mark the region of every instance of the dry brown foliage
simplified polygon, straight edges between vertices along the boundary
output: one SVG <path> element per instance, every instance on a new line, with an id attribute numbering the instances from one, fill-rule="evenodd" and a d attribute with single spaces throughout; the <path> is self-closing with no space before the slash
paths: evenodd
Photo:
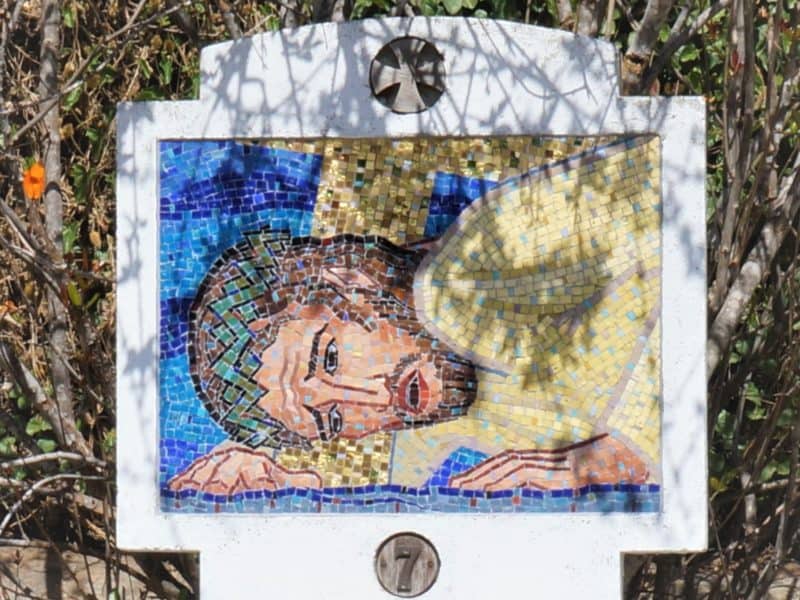
<path id="1" fill-rule="evenodd" d="M 0 545 L 44 548 L 51 552 L 74 552 L 103 559 L 104 590 L 115 590 L 133 572 L 156 597 L 192 597 L 197 575 L 194 558 L 176 555 L 135 556 L 136 566 L 121 559 L 114 542 L 115 395 L 114 386 L 115 277 L 114 198 L 116 104 L 123 101 L 191 98 L 197 95 L 199 47 L 210 42 L 313 22 L 370 16 L 456 13 L 521 20 L 605 36 L 621 47 L 626 91 L 631 93 L 702 94 L 708 99 L 709 368 L 710 528 L 711 551 L 693 556 L 646 557 L 629 562 L 630 597 L 691 597 L 764 598 L 772 582 L 792 575 L 791 559 L 799 559 L 797 473 L 800 438 L 800 330 L 798 253 L 800 68 L 800 2 L 796 0 L 721 0 L 676 5 L 672 0 L 532 3 L 519 0 L 238 0 L 107 0 L 2 0 L 0 7 L 0 359 Z M 23 192 L 23 173 L 36 160 L 46 168 L 43 198 L 30 200 Z"/>

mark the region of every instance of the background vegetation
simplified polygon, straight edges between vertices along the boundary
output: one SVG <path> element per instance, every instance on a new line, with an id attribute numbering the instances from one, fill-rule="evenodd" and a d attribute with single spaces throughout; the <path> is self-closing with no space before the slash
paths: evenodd
<path id="1" fill-rule="evenodd" d="M 113 598 L 125 578 L 134 577 L 156 597 L 192 597 L 197 575 L 193 556 L 140 555 L 123 559 L 114 546 L 115 395 L 114 390 L 115 273 L 114 202 L 115 105 L 120 101 L 193 98 L 197 94 L 199 49 L 207 43 L 316 22 L 384 16 L 455 15 L 516 20 L 607 38 L 622 52 L 625 94 L 704 95 L 708 105 L 708 396 L 710 467 L 710 551 L 696 555 L 639 557 L 626 561 L 629 597 L 704 596 L 759 599 L 800 569 L 797 480 L 800 439 L 800 272 L 798 268 L 800 177 L 800 0 L 546 0 L 105 0 L 0 0 L 0 547 L 39 548 L 58 564 L 68 552 L 102 559 L 101 579 L 87 595 Z"/>

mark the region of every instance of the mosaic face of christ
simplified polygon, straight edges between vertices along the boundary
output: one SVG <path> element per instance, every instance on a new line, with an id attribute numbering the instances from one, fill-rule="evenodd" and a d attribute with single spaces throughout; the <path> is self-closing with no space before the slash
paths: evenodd
<path id="1" fill-rule="evenodd" d="M 475 397 L 476 385 L 474 366 L 428 334 L 415 317 L 412 291 L 413 275 L 423 253 L 399 248 L 382 238 L 344 235 L 325 240 L 294 238 L 266 231 L 249 235 L 217 260 L 201 285 L 190 316 L 190 363 L 195 386 L 209 411 L 228 432 L 231 438 L 251 447 L 309 446 L 314 440 L 357 439 L 376 432 L 422 426 L 463 415 Z"/>
<path id="2" fill-rule="evenodd" d="M 358 439 L 380 431 L 393 431 L 432 424 L 462 416 L 475 399 L 477 384 L 474 366 L 428 332 L 416 317 L 412 281 L 425 253 L 395 246 L 382 238 L 342 235 L 327 239 L 293 238 L 281 233 L 262 231 L 250 234 L 218 258 L 201 284 L 189 316 L 189 354 L 191 374 L 197 391 L 212 417 L 226 430 L 230 439 L 196 460 L 167 484 L 172 491 L 191 489 L 226 495 L 250 490 L 321 487 L 323 479 L 314 469 L 291 470 L 278 464 L 266 450 L 293 447 L 311 449 L 314 440 Z M 644 482 L 648 474 L 645 464 L 620 441 L 605 433 L 554 450 L 506 450 L 453 477 L 447 482 L 450 487 L 490 491 L 518 487 L 542 489 L 575 489 L 591 483 Z"/>
<path id="3" fill-rule="evenodd" d="M 305 438 L 327 440 L 339 437 L 356 439 L 377 431 L 403 428 L 408 420 L 417 421 L 434 418 L 439 402 L 446 390 L 441 367 L 437 367 L 432 355 L 421 348 L 416 335 L 393 326 L 387 319 L 378 319 L 376 329 L 370 331 L 355 323 L 338 318 L 325 304 L 291 307 L 296 317 L 281 327 L 273 344 L 262 353 L 262 368 L 256 373 L 256 380 L 267 391 L 257 404 L 266 412 Z"/>

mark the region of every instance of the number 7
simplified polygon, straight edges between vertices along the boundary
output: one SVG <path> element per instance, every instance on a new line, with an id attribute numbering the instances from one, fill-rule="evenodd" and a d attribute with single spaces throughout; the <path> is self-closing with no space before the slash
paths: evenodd
<path id="1" fill-rule="evenodd" d="M 398 574 L 397 585 L 397 591 L 403 593 L 409 593 L 412 589 L 412 584 L 411 579 L 415 565 L 422 551 L 422 545 L 419 541 L 413 540 L 405 540 L 401 543 L 398 543 L 395 547 L 395 560 L 406 560 Z"/>

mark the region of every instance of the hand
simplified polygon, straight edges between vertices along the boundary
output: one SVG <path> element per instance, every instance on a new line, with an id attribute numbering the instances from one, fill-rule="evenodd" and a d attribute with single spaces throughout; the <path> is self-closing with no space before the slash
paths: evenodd
<path id="1" fill-rule="evenodd" d="M 231 495 L 245 491 L 260 490 L 273 490 L 290 487 L 319 488 L 323 484 L 320 477 L 314 470 L 289 470 L 275 463 L 273 459 L 262 451 L 253 449 L 231 442 L 225 442 L 206 455 L 196 460 L 185 470 L 171 479 L 168 484 L 169 490 L 178 491 L 191 489 L 218 495 Z"/>
<path id="2" fill-rule="evenodd" d="M 620 441 L 605 434 L 582 442 L 554 450 L 536 450 L 506 451 L 484 461 L 473 468 L 450 479 L 449 486 L 456 488 L 486 491 L 493 491 L 517 488 L 532 488 L 542 490 L 575 489 L 592 484 L 645 483 L 649 474 L 644 462 Z"/>

